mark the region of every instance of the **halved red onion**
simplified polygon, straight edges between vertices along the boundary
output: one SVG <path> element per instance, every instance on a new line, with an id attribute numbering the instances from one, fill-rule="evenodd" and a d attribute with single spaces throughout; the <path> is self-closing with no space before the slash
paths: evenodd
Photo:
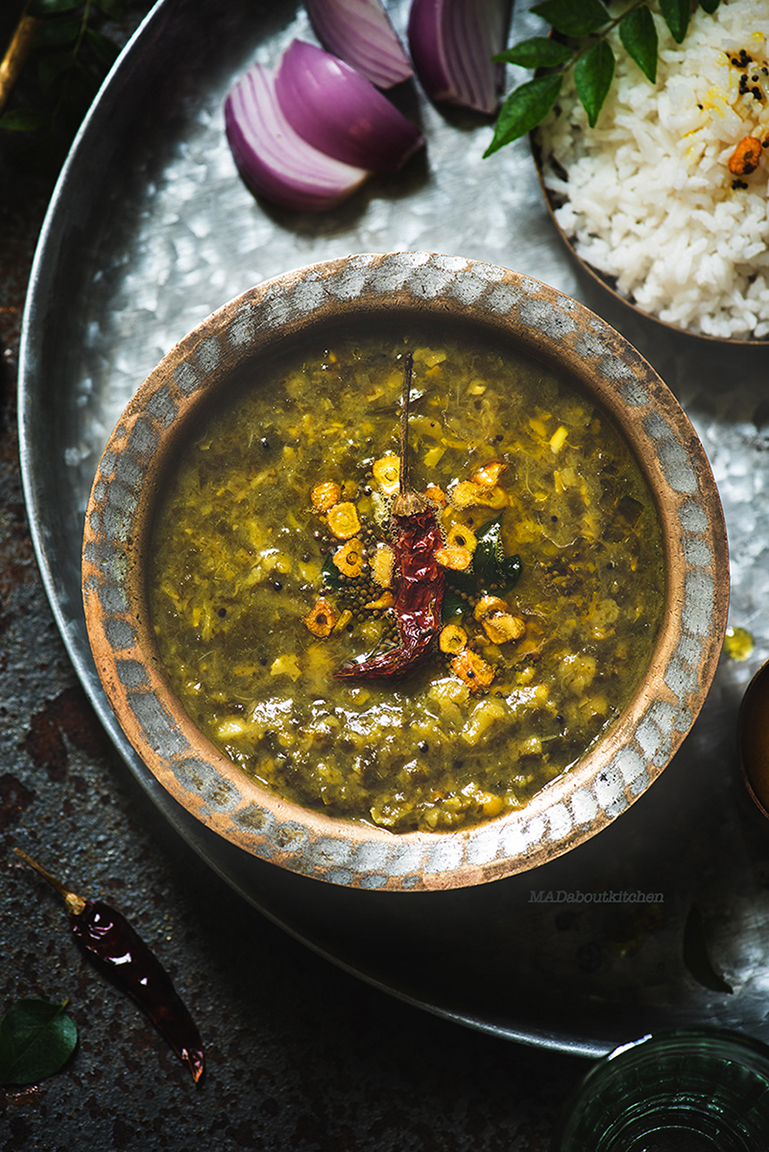
<path id="1" fill-rule="evenodd" d="M 502 51 L 505 46 L 511 11 L 511 0 L 413 0 L 409 14 L 408 31 L 409 48 L 416 72 L 428 96 L 437 102 L 444 102 L 491 114 L 498 107 L 501 70 L 492 60 L 492 56 Z"/>
<path id="2" fill-rule="evenodd" d="M 304 41 L 294 40 L 284 54 L 275 75 L 275 93 L 286 119 L 302 138 L 339 161 L 380 172 L 396 172 L 424 143 L 424 139 L 414 125 L 372 84 L 353 68 L 328 52 Z"/>
<path id="3" fill-rule="evenodd" d="M 256 63 L 243 74 L 228 93 L 224 107 L 226 134 L 231 151 L 243 180 L 253 192 L 278 205 L 297 210 L 322 211 L 333 207 L 354 192 L 371 173 L 367 169 L 343 163 L 314 147 L 294 131 L 281 110 L 275 91 L 274 77 L 269 70 Z"/>
<path id="4" fill-rule="evenodd" d="M 305 8 L 314 31 L 324 48 L 343 60 L 379 88 L 387 88 L 404 81 L 412 75 L 412 67 L 404 49 L 382 5 L 381 0 L 305 0 Z"/>

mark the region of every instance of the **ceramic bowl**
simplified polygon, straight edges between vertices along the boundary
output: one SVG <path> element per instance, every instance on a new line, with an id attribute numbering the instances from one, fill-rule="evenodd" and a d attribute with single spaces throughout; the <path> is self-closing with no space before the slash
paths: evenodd
<path id="1" fill-rule="evenodd" d="M 626 810 L 662 772 L 687 734 L 705 698 L 719 658 L 726 622 L 728 591 L 727 547 L 720 501 L 704 451 L 683 411 L 658 375 L 618 333 L 576 301 L 536 281 L 500 267 L 453 256 L 402 251 L 394 254 L 356 255 L 294 271 L 253 288 L 212 315 L 174 347 L 140 387 L 120 419 L 103 453 L 87 508 L 83 552 L 83 592 L 89 639 L 102 685 L 126 735 L 162 787 L 211 830 L 248 852 L 291 870 L 329 882 L 367 889 L 408 891 L 473 885 L 536 867 L 586 841 Z M 149 623 L 145 566 L 155 498 L 181 435 L 233 378 L 268 353 L 342 318 L 349 328 L 387 314 L 431 321 L 471 323 L 476 337 L 503 341 L 548 365 L 571 374 L 612 419 L 631 446 L 656 502 L 663 535 L 666 592 L 663 623 L 647 670 L 625 710 L 578 763 L 538 793 L 526 807 L 458 832 L 397 834 L 360 822 L 332 819 L 276 797 L 255 784 L 198 732 L 167 684 Z"/>

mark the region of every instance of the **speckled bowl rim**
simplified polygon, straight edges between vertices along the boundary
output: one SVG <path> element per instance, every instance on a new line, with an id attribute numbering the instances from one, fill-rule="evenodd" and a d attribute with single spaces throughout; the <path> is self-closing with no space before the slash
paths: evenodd
<path id="1" fill-rule="evenodd" d="M 83 596 L 89 639 L 101 683 L 126 736 L 163 788 L 208 828 L 251 854 L 319 880 L 371 890 L 410 891 L 468 886 L 531 869 L 577 846 L 613 821 L 647 789 L 673 757 L 703 704 L 718 662 L 726 624 L 729 582 L 726 534 L 719 496 L 705 453 L 689 421 L 664 382 L 622 336 L 577 301 L 533 279 L 488 263 L 434 253 L 359 254 L 302 268 L 261 284 L 222 307 L 177 344 L 142 384 L 117 423 L 101 458 L 87 506 L 83 545 Z M 468 320 L 538 359 L 572 372 L 612 417 L 631 444 L 658 504 L 666 562 L 666 611 L 648 670 L 633 699 L 599 742 L 574 767 L 543 789 L 525 808 L 457 833 L 396 833 L 360 822 L 335 820 L 275 797 L 256 785 L 196 730 L 166 682 L 151 634 L 142 561 L 150 529 L 153 496 L 166 449 L 184 430 L 187 422 L 245 363 L 333 320 L 404 313 L 416 320 Z"/>

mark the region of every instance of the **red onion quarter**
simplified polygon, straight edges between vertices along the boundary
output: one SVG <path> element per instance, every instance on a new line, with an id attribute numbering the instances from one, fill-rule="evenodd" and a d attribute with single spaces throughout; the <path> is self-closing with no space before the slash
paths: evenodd
<path id="1" fill-rule="evenodd" d="M 344 61 L 379 88 L 387 88 L 407 80 L 412 74 L 411 64 L 380 0 L 306 0 L 305 8 L 316 36 L 324 48 Z"/>
<path id="2" fill-rule="evenodd" d="M 254 193 L 282 206 L 297 210 L 320 211 L 333 207 L 354 192 L 370 174 L 368 170 L 343 163 L 319 150 L 296 133 L 283 114 L 276 96 L 272 73 L 259 64 L 254 64 L 234 85 L 226 97 L 224 109 L 227 139 L 238 169 L 244 181 Z"/>
<path id="3" fill-rule="evenodd" d="M 425 142 L 414 125 L 377 89 L 357 71 L 328 52 L 304 41 L 294 39 L 284 54 L 275 75 L 275 91 L 281 110 L 292 127 L 303 139 L 339 161 L 379 172 L 396 172 Z"/>
<path id="4" fill-rule="evenodd" d="M 413 0 L 409 16 L 408 33 L 409 47 L 416 72 L 428 96 L 435 101 L 462 106 L 491 115 L 499 104 L 500 69 L 492 60 L 492 56 L 504 50 L 511 12 L 511 0 Z"/>

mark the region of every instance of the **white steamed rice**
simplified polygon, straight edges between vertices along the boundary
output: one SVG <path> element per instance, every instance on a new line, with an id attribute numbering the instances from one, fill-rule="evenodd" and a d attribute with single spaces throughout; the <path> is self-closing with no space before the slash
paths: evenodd
<path id="1" fill-rule="evenodd" d="M 618 61 L 615 80 L 595 128 L 591 128 L 571 85 L 541 129 L 545 186 L 565 201 L 555 217 L 583 261 L 616 280 L 618 291 L 648 313 L 684 329 L 727 338 L 760 338 L 769 336 L 769 147 L 755 172 L 736 179 L 727 166 L 736 146 L 746 135 L 769 138 L 769 0 L 723 0 L 714 17 L 697 8 L 683 44 L 677 45 L 656 13 L 660 49 L 656 85 L 652 85 L 625 52 L 615 34 L 612 43 Z M 743 48 L 752 60 L 747 70 L 732 63 Z M 740 75 L 747 74 L 748 92 L 740 95 Z"/>

